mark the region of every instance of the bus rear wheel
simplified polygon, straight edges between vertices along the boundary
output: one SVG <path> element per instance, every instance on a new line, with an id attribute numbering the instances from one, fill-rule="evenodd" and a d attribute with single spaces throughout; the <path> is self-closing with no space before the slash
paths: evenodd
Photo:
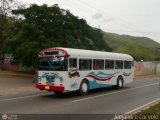
<path id="1" fill-rule="evenodd" d="M 123 88 L 123 79 L 120 75 L 117 80 L 117 85 L 116 86 L 118 89 Z"/>
<path id="2" fill-rule="evenodd" d="M 88 82 L 85 80 L 83 80 L 80 85 L 79 92 L 80 95 L 82 96 L 87 94 L 88 92 Z"/>

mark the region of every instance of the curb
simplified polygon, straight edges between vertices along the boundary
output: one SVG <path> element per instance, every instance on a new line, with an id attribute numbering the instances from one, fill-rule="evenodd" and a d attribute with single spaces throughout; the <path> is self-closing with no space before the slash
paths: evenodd
<path id="1" fill-rule="evenodd" d="M 134 79 L 139 79 L 144 78 L 148 78 L 151 77 L 149 78 L 154 77 L 160 77 L 160 76 L 148 75 L 144 76 L 135 76 Z"/>
<path id="2" fill-rule="evenodd" d="M 0 75 L 9 76 L 18 76 L 29 77 L 33 77 L 35 75 L 33 74 L 22 74 L 10 73 L 0 73 Z"/>

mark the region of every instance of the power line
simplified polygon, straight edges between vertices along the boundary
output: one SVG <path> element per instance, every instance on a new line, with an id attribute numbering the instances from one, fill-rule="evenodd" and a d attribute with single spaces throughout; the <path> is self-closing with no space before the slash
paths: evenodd
<path id="1" fill-rule="evenodd" d="M 123 28 L 124 26 L 127 28 L 131 30 L 133 30 L 133 29 L 136 30 L 134 32 L 137 31 L 137 29 L 139 26 L 135 25 L 135 24 L 127 21 L 126 20 L 119 17 L 113 17 L 118 19 L 121 20 L 119 22 L 121 21 L 122 24 L 123 24 Z M 100 12 L 101 10 L 93 6 L 92 4 L 89 4 L 86 1 L 80 0 L 81 2 L 83 2 L 84 4 L 87 5 L 87 7 L 90 6 L 90 8 L 92 8 L 94 10 L 98 12 Z M 149 34 L 156 34 L 159 35 L 160 33 L 157 32 L 148 31 L 148 32 L 139 32 L 139 33 L 149 33 Z M 110 16 L 111 19 L 113 16 L 110 15 L 107 15 Z M 104 17 L 107 18 L 107 16 L 102 16 Z M 107 13 L 103 11 L 104 13 Z M 139 31 L 139 30 L 138 30 Z M 133 32 L 133 31 L 132 31 Z"/>
<path id="2" fill-rule="evenodd" d="M 134 24 L 127 21 L 126 20 L 119 17 L 116 17 L 112 15 L 110 15 L 107 13 L 103 11 L 103 13 L 106 13 L 107 15 L 107 16 L 103 16 L 103 17 L 108 19 L 110 17 L 111 18 L 115 18 L 119 20 L 119 23 L 114 21 L 114 23 L 120 25 L 121 23 L 122 27 L 128 28 L 126 29 L 129 29 L 129 31 L 120 30 L 120 31 L 127 32 L 133 32 L 137 33 L 150 34 L 160 35 L 160 33 L 156 32 L 146 31 L 141 31 L 137 30 L 138 26 Z M 89 4 L 85 1 L 79 0 L 84 3 L 83 5 L 87 6 L 88 8 L 85 7 L 72 1 L 68 0 L 66 0 L 70 2 L 68 2 L 64 1 L 66 2 L 64 3 L 71 4 L 69 5 L 77 9 L 78 9 L 87 15 L 89 15 L 91 14 L 87 11 L 90 9 L 91 9 L 97 12 L 101 12 L 101 10 L 95 7 L 91 4 Z M 88 7 L 89 5 L 91 7 Z M 99 25 L 98 23 L 97 27 Z M 107 25 L 102 25 L 105 26 Z M 109 17 L 107 17 L 108 15 Z"/>
<path id="3" fill-rule="evenodd" d="M 87 8 L 81 5 L 80 7 L 80 4 L 78 4 L 74 2 L 72 1 L 74 0 L 70 1 L 72 0 L 66 0 L 68 1 L 72 4 L 76 6 L 81 8 L 82 10 L 86 9 L 84 10 L 88 12 L 90 9 Z M 87 11 L 87 9 L 88 9 L 88 10 Z"/>
<path id="4" fill-rule="evenodd" d="M 70 0 L 65 1 L 65 0 L 62 1 L 65 2 L 65 3 L 73 8 L 79 9 L 80 11 L 87 15 L 89 15 L 91 14 L 87 12 L 89 11 L 85 11 L 87 10 L 81 8 L 81 7 L 77 5 L 72 2 L 66 2 Z"/>

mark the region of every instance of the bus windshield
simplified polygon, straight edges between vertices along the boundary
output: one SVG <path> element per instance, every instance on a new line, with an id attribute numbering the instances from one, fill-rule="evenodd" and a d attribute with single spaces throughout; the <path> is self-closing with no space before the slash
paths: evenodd
<path id="1" fill-rule="evenodd" d="M 39 70 L 43 70 L 56 71 L 67 71 L 68 69 L 68 58 L 66 57 L 57 57 L 53 58 L 40 58 L 39 61 L 39 68 L 38 66 Z"/>

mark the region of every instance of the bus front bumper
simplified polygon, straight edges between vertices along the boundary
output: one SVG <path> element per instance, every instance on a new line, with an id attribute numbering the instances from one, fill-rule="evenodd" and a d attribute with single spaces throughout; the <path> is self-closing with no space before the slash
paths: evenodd
<path id="1" fill-rule="evenodd" d="M 64 87 L 63 86 L 59 86 L 47 85 L 36 84 L 36 88 L 40 89 L 41 90 L 55 91 L 59 91 L 63 92 L 64 91 Z"/>

